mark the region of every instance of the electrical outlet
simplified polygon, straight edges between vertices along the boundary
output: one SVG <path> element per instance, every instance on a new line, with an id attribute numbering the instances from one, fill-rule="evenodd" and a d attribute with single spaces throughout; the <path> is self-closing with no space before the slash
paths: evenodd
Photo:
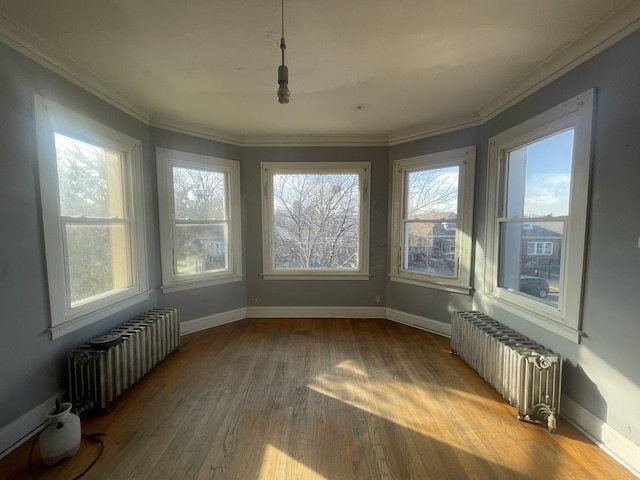
<path id="1" fill-rule="evenodd" d="M 380 295 L 376 295 L 375 297 L 375 301 L 376 303 L 380 303 L 381 299 Z"/>
<path id="2" fill-rule="evenodd" d="M 258 297 L 257 296 L 253 296 L 252 295 L 251 300 L 253 303 L 257 303 L 258 299 Z"/>

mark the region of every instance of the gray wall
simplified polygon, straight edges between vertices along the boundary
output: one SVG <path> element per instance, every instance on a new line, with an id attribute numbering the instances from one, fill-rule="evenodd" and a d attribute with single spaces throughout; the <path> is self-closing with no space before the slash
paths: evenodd
<path id="1" fill-rule="evenodd" d="M 148 127 L 13 51 L 0 43 L 0 184 L 0 214 L 2 233 L 0 237 L 0 303 L 4 312 L 0 317 L 0 426 L 4 426 L 66 387 L 66 353 L 78 344 L 155 305 L 158 299 L 154 291 L 148 302 L 122 312 L 54 341 L 46 330 L 50 323 L 37 163 L 32 94 L 37 93 L 142 141 L 145 177 L 144 196 L 150 284 L 152 289 L 159 284 L 159 271 L 154 175 Z"/>
<path id="2" fill-rule="evenodd" d="M 640 226 L 640 32 L 636 32 L 625 39 L 483 125 L 477 172 L 476 198 L 477 244 L 483 246 L 485 235 L 484 231 L 488 138 L 591 88 L 597 88 L 594 129 L 592 179 L 584 288 L 583 329 L 587 335 L 580 345 L 563 339 L 484 302 L 480 291 L 474 296 L 476 306 L 491 313 L 495 317 L 565 356 L 563 392 L 587 410 L 636 443 L 640 445 L 640 345 L 640 312 L 637 301 L 640 290 L 640 251 L 638 247 Z M 481 280 L 482 258 L 477 256 L 476 283 Z"/>
<path id="3" fill-rule="evenodd" d="M 2 330 L 0 337 L 0 429 L 66 387 L 66 355 L 68 351 L 89 339 L 155 306 L 172 306 L 180 309 L 182 320 L 190 320 L 246 306 L 246 281 L 163 295 L 159 288 L 161 281 L 157 208 L 157 191 L 155 153 L 156 146 L 239 160 L 240 148 L 229 145 L 151 128 L 12 50 L 0 44 L 0 188 L 0 218 L 3 224 L 0 239 L 0 303 L 4 310 L 0 323 Z M 41 95 L 141 141 L 143 152 L 145 219 L 151 299 L 52 342 L 47 331 L 50 322 L 37 163 L 33 103 L 33 93 Z"/>
<path id="4" fill-rule="evenodd" d="M 267 147 L 249 147 L 243 149 L 241 168 L 241 180 L 247 225 L 251 226 L 246 238 L 246 246 L 248 253 L 247 270 L 247 303 L 251 306 L 380 306 L 384 303 L 375 303 L 375 295 L 385 298 L 387 209 L 387 147 L 291 147 L 287 148 Z M 366 281 L 327 281 L 263 280 L 262 275 L 261 199 L 260 162 L 285 162 L 289 161 L 328 162 L 371 161 L 370 279 Z M 249 303 L 252 296 L 257 296 L 258 303 Z"/>

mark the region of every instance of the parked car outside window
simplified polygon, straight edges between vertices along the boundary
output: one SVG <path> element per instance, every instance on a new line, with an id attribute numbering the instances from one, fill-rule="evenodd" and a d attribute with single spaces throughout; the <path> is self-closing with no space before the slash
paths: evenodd
<path id="1" fill-rule="evenodd" d="M 519 291 L 525 293 L 543 298 L 547 297 L 549 293 L 549 284 L 547 280 L 543 278 L 531 276 L 526 276 L 522 275 L 524 276 L 520 276 Z"/>

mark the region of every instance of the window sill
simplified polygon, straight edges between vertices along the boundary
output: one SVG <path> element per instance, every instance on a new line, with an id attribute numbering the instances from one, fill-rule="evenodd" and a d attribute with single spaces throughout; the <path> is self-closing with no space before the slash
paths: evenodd
<path id="1" fill-rule="evenodd" d="M 454 293 L 465 294 L 469 295 L 473 288 L 474 287 L 467 285 L 455 284 L 442 282 L 438 282 L 433 280 L 424 280 L 420 278 L 398 275 L 389 275 L 391 281 L 401 283 L 422 287 L 446 291 Z"/>
<path id="2" fill-rule="evenodd" d="M 263 273 L 262 276 L 264 280 L 307 280 L 314 281 L 318 280 L 325 281 L 323 280 L 338 281 L 350 281 L 355 280 L 357 281 L 370 280 L 370 274 L 362 274 L 358 273 L 354 274 L 319 273 L 286 273 Z"/>
<path id="3" fill-rule="evenodd" d="M 582 335 L 584 337 L 584 332 L 562 322 L 562 318 L 552 316 L 539 311 L 535 311 L 525 306 L 497 296 L 485 293 L 484 298 L 487 302 L 496 307 L 506 311 L 535 325 L 575 343 L 580 344 Z"/>
<path id="4" fill-rule="evenodd" d="M 51 334 L 51 339 L 54 340 L 68 334 L 99 321 L 111 315 L 140 303 L 149 299 L 151 292 L 148 291 L 132 296 L 113 304 L 77 318 L 68 320 L 51 327 L 49 330 Z"/>
<path id="5" fill-rule="evenodd" d="M 177 282 L 172 284 L 164 285 L 160 287 L 163 293 L 164 294 L 207 287 L 243 281 L 244 275 L 231 275 L 229 276 L 220 277 Z"/>

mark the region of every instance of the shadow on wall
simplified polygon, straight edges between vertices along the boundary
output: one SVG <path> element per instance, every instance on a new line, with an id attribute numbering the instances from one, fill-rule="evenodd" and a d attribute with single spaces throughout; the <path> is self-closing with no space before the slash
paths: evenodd
<path id="1" fill-rule="evenodd" d="M 562 392 L 572 399 L 580 399 L 581 406 L 603 421 L 607 420 L 608 405 L 598 386 L 587 374 L 581 365 L 572 363 L 570 360 L 565 358 L 563 366 Z"/>

